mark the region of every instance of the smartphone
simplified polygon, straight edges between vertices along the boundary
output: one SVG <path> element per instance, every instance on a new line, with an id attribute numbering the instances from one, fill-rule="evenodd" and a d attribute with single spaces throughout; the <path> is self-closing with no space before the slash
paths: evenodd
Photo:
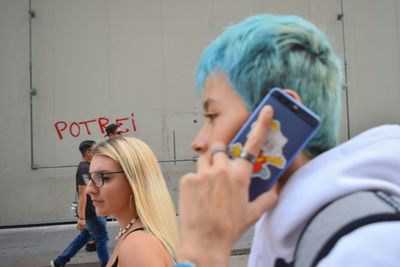
<path id="1" fill-rule="evenodd" d="M 272 188 L 298 154 L 305 146 L 317 131 L 320 124 L 320 120 L 318 116 L 306 107 L 297 101 L 283 90 L 279 88 L 272 88 L 257 107 L 243 126 L 232 140 L 228 147 L 230 156 L 234 158 L 239 156 L 246 141 L 250 131 L 257 119 L 259 113 L 263 106 L 268 105 L 272 106 L 274 110 L 273 122 L 266 141 L 261 150 L 253 166 L 252 177 L 249 190 L 249 195 L 250 201 L 254 200 L 256 197 Z"/>

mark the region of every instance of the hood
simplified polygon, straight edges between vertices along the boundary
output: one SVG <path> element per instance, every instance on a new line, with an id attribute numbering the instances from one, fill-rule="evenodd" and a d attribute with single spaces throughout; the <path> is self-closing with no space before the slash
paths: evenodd
<path id="1" fill-rule="evenodd" d="M 371 129 L 320 155 L 303 166 L 292 175 L 280 193 L 278 204 L 271 212 L 262 216 L 256 224 L 255 234 L 250 258 L 251 266 L 273 266 L 276 258 L 283 258 L 287 262 L 292 261 L 295 247 L 300 234 L 309 218 L 322 207 L 335 199 L 355 191 L 375 189 L 383 190 L 400 196 L 400 125 L 386 125 Z"/>

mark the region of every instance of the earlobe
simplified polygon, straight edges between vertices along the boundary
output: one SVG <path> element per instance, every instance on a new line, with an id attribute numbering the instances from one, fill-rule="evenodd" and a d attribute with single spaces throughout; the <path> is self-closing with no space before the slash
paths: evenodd
<path id="1" fill-rule="evenodd" d="M 299 102 L 302 103 L 302 101 L 300 97 L 297 92 L 291 89 L 287 88 L 285 89 L 284 90 L 284 91 Z"/>

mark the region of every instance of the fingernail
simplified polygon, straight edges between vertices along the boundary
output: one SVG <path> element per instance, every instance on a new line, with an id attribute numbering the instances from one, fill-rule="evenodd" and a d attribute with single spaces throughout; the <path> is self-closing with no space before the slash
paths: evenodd
<path id="1" fill-rule="evenodd" d="M 270 105 L 266 105 L 264 108 L 265 112 L 269 115 L 271 115 L 273 113 L 273 109 Z"/>

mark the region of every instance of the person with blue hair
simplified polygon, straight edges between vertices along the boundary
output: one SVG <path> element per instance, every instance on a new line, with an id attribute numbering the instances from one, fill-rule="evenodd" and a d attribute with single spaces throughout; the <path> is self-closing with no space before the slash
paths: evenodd
<path id="1" fill-rule="evenodd" d="M 400 194 L 400 126 L 389 125 L 373 128 L 337 147 L 341 108 L 341 91 L 344 82 L 342 64 L 326 36 L 311 23 L 297 16 L 277 16 L 265 14 L 250 17 L 228 28 L 207 47 L 201 58 L 197 75 L 197 85 L 204 99 L 205 123 L 192 143 L 192 149 L 200 154 L 197 164 L 197 172 L 185 175 L 181 178 L 179 197 L 181 237 L 181 247 L 178 252 L 179 266 L 228 266 L 231 245 L 257 220 L 249 261 L 251 267 L 274 267 L 293 266 L 301 235 L 315 213 L 332 202 L 363 190 L 379 191 L 380 201 L 391 199 L 400 214 L 398 198 Z M 226 152 L 227 145 L 266 94 L 274 87 L 279 87 L 313 111 L 321 118 L 321 125 L 316 134 L 288 168 L 274 188 L 249 203 L 249 188 L 252 165 L 248 157 L 229 158 Z M 396 220 L 367 224 L 343 235 L 319 260 L 308 266 L 397 266 L 399 261 L 399 233 L 400 225 L 398 215 Z M 247 155 L 258 155 L 272 122 L 273 110 L 269 105 L 262 109 L 243 149 Z M 339 213 L 337 217 L 346 217 L 347 213 Z M 317 235 L 314 243 L 323 238 Z M 335 220 L 331 215 L 327 222 Z"/>

